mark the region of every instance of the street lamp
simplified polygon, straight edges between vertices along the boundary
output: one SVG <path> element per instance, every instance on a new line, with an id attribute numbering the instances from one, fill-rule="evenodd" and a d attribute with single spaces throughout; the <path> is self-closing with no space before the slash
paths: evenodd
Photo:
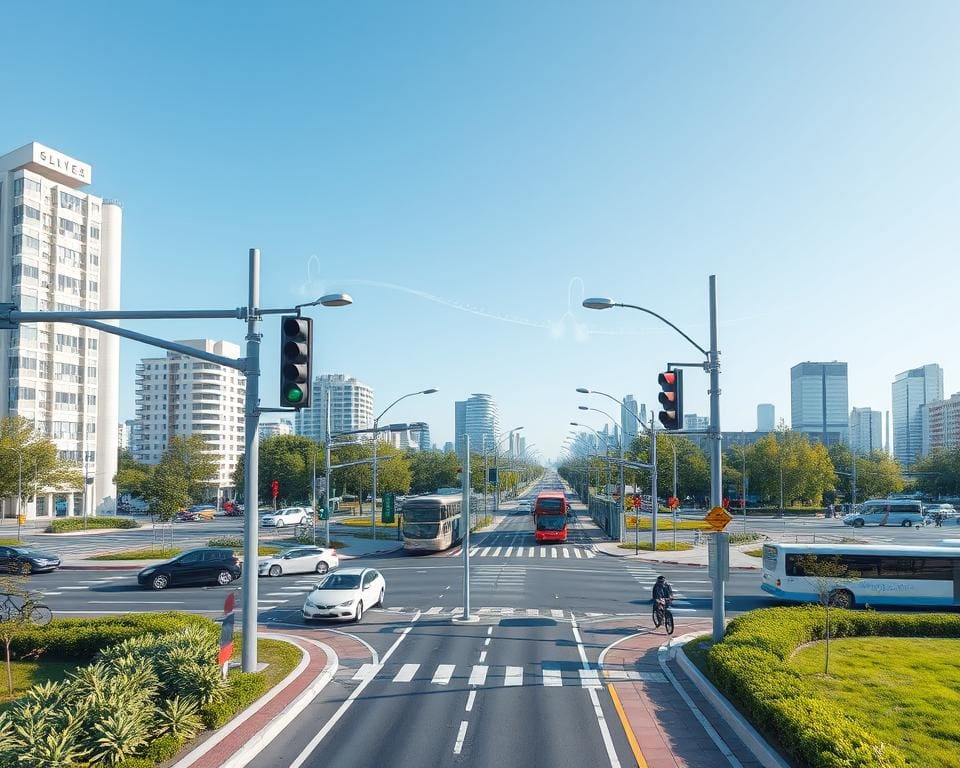
<path id="1" fill-rule="evenodd" d="M 378 443 L 379 420 L 394 406 L 401 401 L 407 398 L 418 395 L 429 395 L 437 392 L 437 388 L 427 388 L 429 389 L 420 390 L 405 394 L 395 400 L 389 405 L 374 419 L 373 426 L 373 467 L 372 490 L 372 509 L 371 513 L 372 527 L 372 534 L 375 541 L 376 539 L 376 515 L 377 493 L 377 475 Z"/>

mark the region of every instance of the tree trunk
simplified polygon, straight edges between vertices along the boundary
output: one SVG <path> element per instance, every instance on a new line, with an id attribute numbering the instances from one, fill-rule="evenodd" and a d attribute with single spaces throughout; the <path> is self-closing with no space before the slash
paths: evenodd
<path id="1" fill-rule="evenodd" d="M 12 638 L 5 640 L 6 664 L 8 688 L 8 692 L 12 695 L 14 689 L 13 685 L 10 652 L 10 647 Z"/>
<path id="2" fill-rule="evenodd" d="M 826 607 L 825 636 L 825 659 L 824 674 L 828 675 L 829 662 L 830 628 L 830 613 L 829 602 Z"/>

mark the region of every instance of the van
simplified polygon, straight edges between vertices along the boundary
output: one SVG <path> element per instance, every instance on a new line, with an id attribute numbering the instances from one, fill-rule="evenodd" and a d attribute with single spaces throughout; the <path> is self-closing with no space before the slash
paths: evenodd
<path id="1" fill-rule="evenodd" d="M 915 525 L 922 525 L 924 521 L 922 506 L 920 500 L 894 499 L 865 501 L 856 511 L 845 516 L 842 520 L 844 524 L 854 527 L 861 527 L 865 525 L 898 526 L 908 527 Z"/>

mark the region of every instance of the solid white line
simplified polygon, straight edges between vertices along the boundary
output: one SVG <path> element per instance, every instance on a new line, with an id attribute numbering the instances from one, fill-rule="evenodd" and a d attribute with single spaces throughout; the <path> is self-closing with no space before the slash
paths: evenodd
<path id="1" fill-rule="evenodd" d="M 420 666 L 419 664 L 413 663 L 409 663 L 403 665 L 393 679 L 393 682 L 409 682 L 412 680 Z"/>
<path id="2" fill-rule="evenodd" d="M 523 667 L 515 666 L 506 666 L 505 671 L 504 686 L 522 686 L 523 678 Z"/>
<path id="3" fill-rule="evenodd" d="M 487 634 L 490 635 L 491 635 L 493 631 L 493 627 L 491 625 L 489 628 L 488 626 Z"/>
<path id="4" fill-rule="evenodd" d="M 451 678 L 455 669 L 455 665 L 442 664 L 437 666 L 435 673 L 431 681 L 432 684 L 443 685 L 447 685 Z"/>
<path id="5" fill-rule="evenodd" d="M 468 721 L 461 721 L 455 745 L 453 750 L 454 754 L 460 754 L 462 749 L 468 725 Z"/>
<path id="6" fill-rule="evenodd" d="M 484 665 L 475 665 L 468 680 L 468 685 L 483 686 L 487 677 L 488 666 Z"/>
<path id="7" fill-rule="evenodd" d="M 291 763 L 289 768 L 300 768 L 352 704 L 370 682 L 370 680 L 365 680 L 359 684 L 317 734 Z M 412 629 L 411 625 L 401 631 L 400 635 L 394 643 L 382 657 L 381 664 L 385 663 Z M 420 617 L 419 610 L 412 620 L 411 624 Z"/>
<path id="8" fill-rule="evenodd" d="M 470 712 L 472 710 L 476 695 L 476 690 L 471 690 L 468 696 L 467 702 L 466 704 L 465 711 Z"/>
<path id="9" fill-rule="evenodd" d="M 611 768 L 620 768 L 620 763 L 601 707 L 596 688 L 590 687 L 588 691 L 604 744 L 610 763 Z M 582 663 L 583 668 L 581 672 L 590 668 L 575 617 L 572 617 L 571 624 L 572 631 Z"/>
<path id="10" fill-rule="evenodd" d="M 116 605 L 143 605 L 145 601 L 85 601 L 89 604 Z M 156 601 L 152 600 L 148 602 L 151 605 L 180 605 L 185 603 L 182 601 Z M 68 587 L 64 587 L 65 590 Z"/>
<path id="11" fill-rule="evenodd" d="M 82 586 L 63 586 L 58 589 L 69 590 L 83 590 L 88 589 L 88 587 Z"/>

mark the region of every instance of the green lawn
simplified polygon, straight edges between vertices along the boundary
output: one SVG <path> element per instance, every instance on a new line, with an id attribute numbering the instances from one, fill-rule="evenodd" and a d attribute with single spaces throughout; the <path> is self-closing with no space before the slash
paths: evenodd
<path id="1" fill-rule="evenodd" d="M 134 561 L 164 559 L 169 559 L 181 553 L 183 549 L 175 548 L 156 549 L 151 547 L 103 554 L 91 556 L 85 559 L 100 561 Z M 281 547 L 262 545 L 259 548 L 259 555 L 263 556 L 275 554 L 281 551 Z"/>
<path id="2" fill-rule="evenodd" d="M 755 548 L 744 550 L 743 549 L 743 553 L 752 557 L 758 558 L 762 557 L 762 551 L 763 553 L 762 547 L 757 547 L 759 548 Z"/>
<path id="3" fill-rule="evenodd" d="M 824 644 L 820 642 L 799 649 L 790 662 L 824 697 L 839 704 L 848 715 L 877 736 L 903 752 L 913 766 L 960 766 L 960 667 L 960 639 L 888 638 L 861 637 L 832 640 L 830 647 L 830 676 L 823 676 Z"/>
<path id="4" fill-rule="evenodd" d="M 675 546 L 673 542 L 658 542 L 656 549 L 658 551 L 683 551 L 693 549 L 693 545 L 685 542 L 677 542 Z M 619 548 L 634 550 L 652 551 L 652 544 L 649 542 L 641 542 L 637 544 L 633 542 L 619 543 Z"/>
<path id="5" fill-rule="evenodd" d="M 675 524 L 669 512 L 658 514 L 657 530 L 707 530 L 710 526 L 705 522 L 693 520 L 680 520 Z M 651 517 L 640 517 L 639 522 L 640 530 L 650 530 L 652 527 Z M 626 515 L 626 529 L 633 530 L 636 526 L 636 518 L 631 515 Z"/>
<path id="6" fill-rule="evenodd" d="M 0 711 L 6 708 L 12 700 L 20 696 L 28 689 L 34 685 L 51 681 L 58 681 L 64 679 L 67 675 L 78 667 L 77 663 L 56 661 L 15 661 L 11 662 L 14 691 L 12 696 L 9 692 L 5 660 L 0 659 Z"/>

